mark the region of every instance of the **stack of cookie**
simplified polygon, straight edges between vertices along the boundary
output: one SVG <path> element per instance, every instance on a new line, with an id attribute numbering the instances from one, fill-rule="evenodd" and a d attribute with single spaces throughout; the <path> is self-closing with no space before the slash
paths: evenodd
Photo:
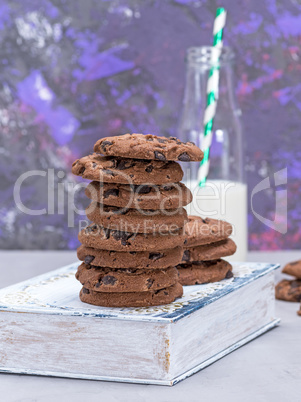
<path id="1" fill-rule="evenodd" d="M 79 233 L 79 239 L 82 244 L 78 250 L 78 257 L 83 263 L 79 266 L 76 277 L 83 285 L 79 298 L 84 302 L 97 305 L 114 307 L 141 306 L 150 306 L 170 303 L 182 295 L 183 290 L 178 278 L 178 273 L 175 267 L 181 262 L 185 237 L 184 226 L 187 216 L 184 206 L 191 202 L 192 198 L 191 192 L 180 181 L 184 175 L 178 161 L 200 161 L 204 154 L 192 143 L 183 143 L 173 137 L 169 138 L 138 134 L 127 135 L 100 139 L 94 146 L 94 154 L 82 158 L 74 162 L 72 172 L 87 179 L 93 180 L 86 189 L 86 196 L 92 200 L 86 211 L 87 217 L 93 222 Z"/>
<path id="2" fill-rule="evenodd" d="M 231 264 L 221 258 L 234 254 L 236 250 L 236 246 L 233 240 L 229 238 L 232 232 L 232 225 L 224 221 L 207 218 L 203 219 L 197 216 L 189 216 L 189 219 L 185 226 L 185 230 L 187 238 L 183 253 L 182 261 L 177 267 L 179 274 L 179 280 L 182 285 L 193 285 L 219 281 L 226 278 L 233 277 Z"/>
<path id="3" fill-rule="evenodd" d="M 282 271 L 284 273 L 294 277 L 294 279 L 290 280 L 284 279 L 279 282 L 276 287 L 276 298 L 280 300 L 288 301 L 293 302 L 301 302 L 301 260 L 298 260 L 285 265 Z M 298 313 L 301 316 L 301 307 Z"/>

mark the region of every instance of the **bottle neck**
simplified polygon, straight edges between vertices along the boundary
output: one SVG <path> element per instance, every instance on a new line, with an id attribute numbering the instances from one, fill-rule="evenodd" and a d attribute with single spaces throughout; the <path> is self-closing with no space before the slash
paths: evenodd
<path id="1" fill-rule="evenodd" d="M 240 116 L 240 111 L 237 107 L 232 75 L 233 75 L 232 69 L 234 56 L 230 50 L 225 49 L 218 64 L 219 78 L 218 92 L 216 95 L 218 98 L 216 111 L 213 122 L 213 128 L 212 145 L 210 149 L 210 169 L 208 179 L 241 182 L 245 182 L 244 172 L 243 151 L 243 143 Z M 182 141 L 192 141 L 203 150 L 202 144 L 204 140 L 204 115 L 207 105 L 207 86 L 211 68 L 217 65 L 212 62 L 212 48 L 193 48 L 188 50 L 187 56 L 186 81 L 183 104 L 183 108 L 179 130 L 179 136 Z M 197 176 L 198 166 L 191 166 L 189 170 L 193 169 L 191 176 L 196 179 Z"/>

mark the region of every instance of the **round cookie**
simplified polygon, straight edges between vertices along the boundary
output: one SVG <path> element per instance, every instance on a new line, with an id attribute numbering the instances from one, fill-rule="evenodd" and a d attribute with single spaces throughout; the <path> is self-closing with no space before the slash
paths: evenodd
<path id="1" fill-rule="evenodd" d="M 93 201 L 86 210 L 86 214 L 89 220 L 104 227 L 124 232 L 153 233 L 155 232 L 162 233 L 179 231 L 184 225 L 187 218 L 187 211 L 183 208 L 175 210 L 141 210 L 121 208 L 110 206 L 106 206 Z"/>
<path id="2" fill-rule="evenodd" d="M 299 260 L 297 261 L 291 262 L 285 265 L 282 271 L 283 273 L 296 277 L 297 279 L 301 279 L 301 260 Z"/>
<path id="3" fill-rule="evenodd" d="M 276 299 L 293 302 L 300 302 L 301 300 L 301 280 L 282 280 L 275 286 Z"/>
<path id="4" fill-rule="evenodd" d="M 103 156 L 94 153 L 77 160 L 72 164 L 72 173 L 75 175 L 81 176 L 86 179 L 110 183 L 137 184 L 160 184 L 177 182 L 181 180 L 183 176 L 183 172 L 180 165 L 175 162 L 149 161 L 134 159 L 125 159 Z"/>
<path id="5" fill-rule="evenodd" d="M 184 143 L 174 137 L 160 137 L 150 134 L 145 135 L 133 133 L 135 134 L 127 134 L 119 136 L 108 137 L 98 140 L 94 146 L 94 151 L 106 155 L 142 159 L 166 161 L 180 161 L 184 162 L 197 161 L 201 161 L 203 158 L 203 152 L 192 142 Z"/>
<path id="6" fill-rule="evenodd" d="M 192 247 L 184 248 L 182 260 L 184 262 L 203 261 L 207 261 L 219 259 L 223 257 L 229 256 L 234 254 L 236 250 L 236 245 L 232 239 L 227 238 L 227 239 L 214 243 L 197 246 Z"/>
<path id="7" fill-rule="evenodd" d="M 117 268 L 128 268 L 137 269 L 135 268 L 159 269 L 166 268 L 178 265 L 181 261 L 182 255 L 182 246 L 164 250 L 151 252 L 147 251 L 138 252 L 134 251 L 130 252 L 121 252 L 109 250 L 99 250 L 81 245 L 77 250 L 77 255 L 79 259 L 87 264 L 92 264 L 95 266 Z"/>
<path id="8" fill-rule="evenodd" d="M 223 260 L 219 259 L 219 260 L 203 262 L 194 263 L 183 265 L 178 265 L 177 267 L 179 274 L 179 282 L 183 285 L 187 286 L 189 285 L 202 284 L 221 281 L 226 278 L 228 279 L 233 277 L 231 264 Z"/>
<path id="9" fill-rule="evenodd" d="M 185 225 L 185 231 L 187 238 L 186 247 L 190 247 L 202 245 L 217 242 L 225 239 L 229 237 L 232 233 L 232 225 L 225 221 L 208 218 L 203 219 L 203 218 L 196 216 L 188 216 L 188 221 Z"/>
<path id="10" fill-rule="evenodd" d="M 155 270 L 139 269 L 117 269 L 96 267 L 82 263 L 78 268 L 76 275 L 76 279 L 80 281 L 83 286 L 89 290 L 101 292 L 141 292 L 162 289 L 174 285 L 178 280 L 178 273 L 176 267 L 170 267 L 166 269 Z"/>
<path id="11" fill-rule="evenodd" d="M 175 285 L 154 291 L 140 292 L 125 292 L 123 293 L 95 292 L 83 287 L 80 293 L 80 297 L 81 301 L 87 303 L 99 306 L 110 307 L 142 307 L 162 305 L 168 304 L 172 302 L 183 295 L 183 287 L 177 282 Z"/>
<path id="12" fill-rule="evenodd" d="M 192 195 L 190 190 L 182 183 L 174 183 L 162 185 L 131 185 L 115 183 L 102 183 L 94 181 L 89 183 L 85 191 L 87 197 L 102 204 L 120 207 L 143 209 L 175 209 L 186 206 L 188 204 L 192 201 Z"/>
<path id="13" fill-rule="evenodd" d="M 108 229 L 96 224 L 91 224 L 81 231 L 78 236 L 79 241 L 86 246 L 102 250 L 129 251 L 157 251 L 184 245 L 185 237 L 182 230 L 178 233 L 175 232 L 166 234 L 140 233 L 131 233 Z"/>

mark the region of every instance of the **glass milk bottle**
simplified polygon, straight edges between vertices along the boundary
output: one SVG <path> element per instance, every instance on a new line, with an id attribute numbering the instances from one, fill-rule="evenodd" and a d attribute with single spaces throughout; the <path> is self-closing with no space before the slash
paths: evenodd
<path id="1" fill-rule="evenodd" d="M 200 188 L 198 175 L 199 167 L 198 163 L 181 163 L 184 171 L 184 182 L 193 194 L 193 201 L 187 208 L 188 214 L 226 220 L 233 225 L 232 239 L 237 243 L 237 253 L 228 259 L 232 261 L 245 261 L 247 252 L 247 187 L 244 176 L 243 141 L 240 118 L 241 111 L 237 108 L 233 84 L 233 69 L 234 55 L 230 48 L 224 47 L 218 62 L 219 72 L 219 86 L 217 107 L 213 125 L 213 135 L 210 150 L 210 163 L 209 172 L 205 186 Z M 206 94 L 209 71 L 213 67 L 212 60 L 212 47 L 196 47 L 188 49 L 187 57 L 186 83 L 183 106 L 178 135 L 179 139 L 183 141 L 192 141 L 202 149 L 202 143 L 204 139 L 203 128 L 203 118 L 206 105 Z"/>

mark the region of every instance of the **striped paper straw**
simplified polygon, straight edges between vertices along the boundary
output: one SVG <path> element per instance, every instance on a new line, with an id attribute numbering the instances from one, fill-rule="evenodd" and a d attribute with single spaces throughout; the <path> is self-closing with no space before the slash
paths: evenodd
<path id="1" fill-rule="evenodd" d="M 216 12 L 216 17 L 214 22 L 213 33 L 214 40 L 213 41 L 213 46 L 211 56 L 211 61 L 212 67 L 210 70 L 207 85 L 207 105 L 204 114 L 204 136 L 202 145 L 202 149 L 204 153 L 204 157 L 200 164 L 200 167 L 198 173 L 199 186 L 201 187 L 205 186 L 206 181 L 209 171 L 210 161 L 209 157 L 212 138 L 213 121 L 215 116 L 218 96 L 219 80 L 219 67 L 218 63 L 222 49 L 223 43 L 222 36 L 223 38 L 223 31 L 226 21 L 226 12 L 224 8 L 218 8 Z"/>

